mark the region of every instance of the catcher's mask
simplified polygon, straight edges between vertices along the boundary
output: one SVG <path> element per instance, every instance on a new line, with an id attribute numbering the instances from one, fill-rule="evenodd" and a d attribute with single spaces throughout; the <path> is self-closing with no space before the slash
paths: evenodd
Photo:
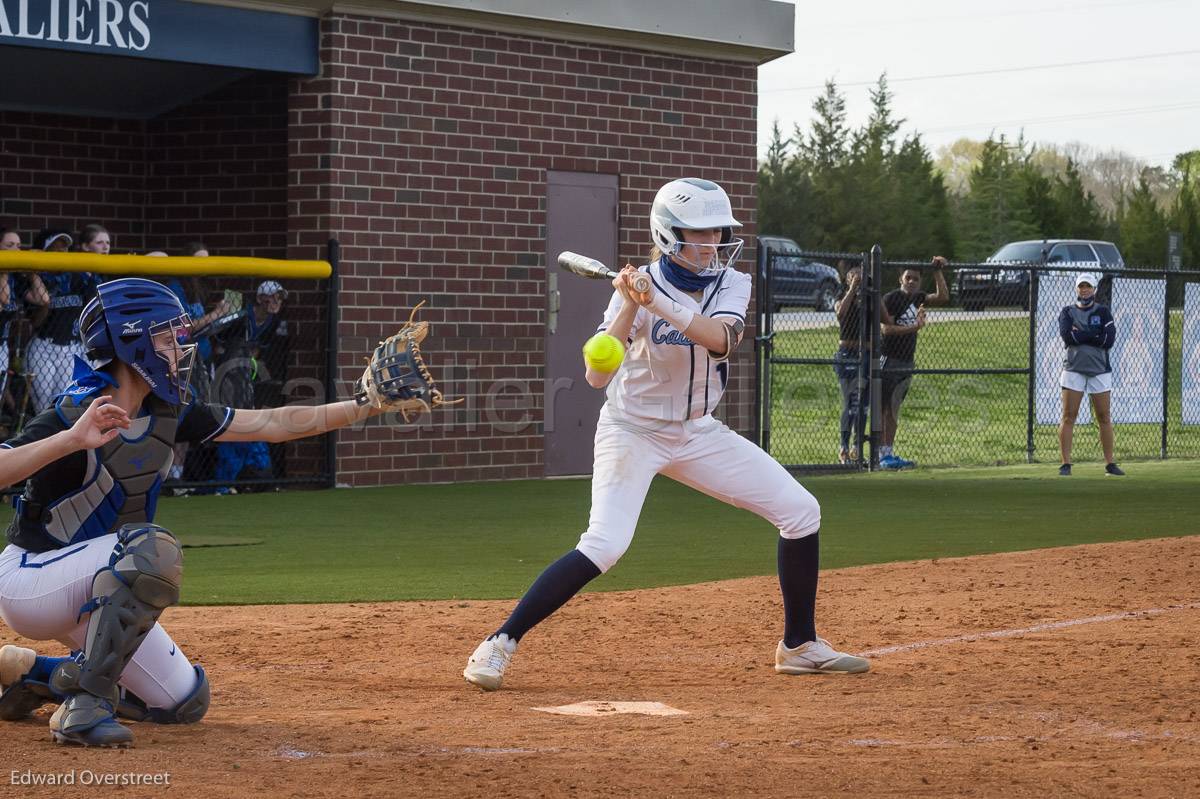
<path id="1" fill-rule="evenodd" d="M 196 345 L 190 342 L 191 321 L 175 294 L 157 282 L 141 278 L 124 278 L 100 284 L 97 294 L 84 308 L 79 319 L 80 336 L 91 366 L 98 369 L 116 360 L 126 363 L 146 381 L 154 395 L 171 405 L 185 405 L 190 399 L 189 380 L 195 357 Z"/>

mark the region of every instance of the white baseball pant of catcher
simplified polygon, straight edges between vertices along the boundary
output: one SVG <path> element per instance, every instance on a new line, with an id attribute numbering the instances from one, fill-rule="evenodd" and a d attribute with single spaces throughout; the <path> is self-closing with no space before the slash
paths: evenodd
<path id="1" fill-rule="evenodd" d="M 749 510 L 773 523 L 784 538 L 800 538 L 820 530 L 820 508 L 816 499 L 767 453 L 711 416 L 680 422 L 634 420 L 617 414 L 604 405 L 596 431 L 591 513 L 588 528 L 576 547 L 604 573 L 613 566 L 629 547 L 652 479 L 660 473 L 733 506 Z"/>
<path id="2" fill-rule="evenodd" d="M 91 599 L 95 573 L 108 565 L 117 541 L 117 534 L 109 534 L 77 545 L 42 553 L 32 553 L 11 544 L 0 553 L 0 616 L 15 633 L 36 640 L 57 640 L 73 650 L 82 648 L 86 639 L 88 616 L 79 617 L 81 607 Z M 123 672 L 119 683 L 152 707 L 173 708 L 189 697 L 196 688 L 196 673 L 188 660 L 161 626 L 156 622 Z"/>

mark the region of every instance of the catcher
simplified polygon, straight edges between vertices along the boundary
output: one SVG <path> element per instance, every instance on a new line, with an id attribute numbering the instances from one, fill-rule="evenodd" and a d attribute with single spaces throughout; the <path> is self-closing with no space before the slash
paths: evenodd
<path id="1" fill-rule="evenodd" d="M 189 342 L 190 321 L 173 292 L 147 279 L 127 278 L 104 283 L 80 316 L 79 329 L 89 362 L 76 359 L 73 383 L 14 438 L 0 446 L 0 484 L 7 486 L 28 478 L 7 534 L 9 544 L 0 555 L 0 615 L 17 634 L 38 640 L 58 640 L 77 652 L 72 658 L 48 658 L 14 645 L 0 648 L 0 719 L 17 720 L 48 700 L 62 703 L 50 720 L 51 736 L 60 743 L 117 747 L 132 744 L 132 731 L 115 717 L 163 723 L 196 723 L 206 714 L 210 700 L 209 684 L 202 667 L 192 665 L 157 622 L 162 611 L 178 602 L 182 567 L 180 543 L 170 531 L 153 523 L 158 492 L 172 461 L 175 442 L 234 441 L 281 442 L 324 433 L 384 412 L 419 413 L 445 403 L 419 353 L 428 325 L 411 321 L 377 348 L 350 401 L 249 411 L 195 403 L 189 395 L 188 380 L 196 345 Z"/>

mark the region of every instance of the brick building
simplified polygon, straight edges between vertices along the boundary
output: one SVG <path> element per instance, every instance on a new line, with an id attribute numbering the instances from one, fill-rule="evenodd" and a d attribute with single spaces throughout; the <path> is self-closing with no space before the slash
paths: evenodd
<path id="1" fill-rule="evenodd" d="M 361 368 L 363 354 L 424 298 L 435 336 L 428 348 L 450 394 L 468 401 L 410 426 L 380 423 L 338 434 L 337 479 L 350 484 L 507 479 L 587 472 L 591 461 L 591 430 L 602 396 L 583 384 L 577 349 L 601 313 L 609 289 L 555 274 L 552 255 L 569 248 L 612 262 L 642 262 L 649 249 L 646 216 L 656 188 L 671 178 L 697 174 L 723 183 L 752 243 L 755 213 L 757 65 L 791 50 L 793 6 L 768 0 L 577 3 L 359 0 L 351 11 L 322 0 L 287 2 L 113 1 L 71 21 L 57 0 L 30 0 L 30 18 L 0 24 L 0 66 L 9 77 L 0 88 L 0 219 L 23 231 L 101 221 L 113 232 L 117 251 L 174 248 L 199 237 L 221 254 L 323 259 L 328 238 L 340 240 L 339 382 L 345 389 Z M 297 327 L 293 373 L 323 376 L 324 284 L 296 282 L 290 317 Z M 732 426 L 745 431 L 752 421 L 752 367 L 748 346 L 739 354 L 723 413 Z"/>

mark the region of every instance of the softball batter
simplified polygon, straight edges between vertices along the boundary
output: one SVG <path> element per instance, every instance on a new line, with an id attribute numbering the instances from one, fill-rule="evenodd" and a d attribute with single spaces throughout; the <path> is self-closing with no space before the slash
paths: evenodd
<path id="1" fill-rule="evenodd" d="M 836 651 L 815 633 L 814 613 L 818 573 L 820 509 L 816 499 L 770 456 L 711 416 L 727 385 L 730 355 L 741 342 L 751 291 L 751 277 L 731 268 L 744 242 L 733 237 L 734 220 L 727 193 L 714 182 L 690 178 L 670 182 L 659 190 L 651 208 L 652 263 L 640 269 L 653 279 L 649 292 L 633 292 L 630 279 L 636 271 L 629 265 L 613 281 L 614 293 L 598 329 L 630 344 L 626 360 L 615 373 L 585 372 L 590 385 L 608 390 L 596 430 L 590 521 L 576 548 L 548 567 L 531 586 L 506 622 L 474 650 L 463 673 L 467 681 L 486 690 L 498 690 L 521 638 L 597 576 L 611 568 L 629 547 L 650 482 L 659 472 L 727 503 L 753 511 L 779 528 L 778 569 L 784 605 L 784 634 L 776 649 L 776 671 L 789 674 L 865 672 L 868 660 Z"/>
<path id="2" fill-rule="evenodd" d="M 80 315 L 79 330 L 90 363 L 76 359 L 73 384 L 0 450 L 0 486 L 28 480 L 7 535 L 10 544 L 0 554 L 0 616 L 16 633 L 38 640 L 57 640 L 79 652 L 72 658 L 48 658 L 14 645 L 0 648 L 0 718 L 15 721 L 49 700 L 62 703 L 49 722 L 55 741 L 92 746 L 127 746 L 133 735 L 115 716 L 161 723 L 194 723 L 206 715 L 210 686 L 202 668 L 192 665 L 156 620 L 164 610 L 178 602 L 182 564 L 181 545 L 170 531 L 152 523 L 160 488 L 170 466 L 175 442 L 232 441 L 282 442 L 322 433 L 404 405 L 385 395 L 391 379 L 405 383 L 410 398 L 419 379 L 405 369 L 405 354 L 387 351 L 396 334 L 377 350 L 359 386 L 366 386 L 356 399 L 316 406 L 245 410 L 193 402 L 187 384 L 197 345 L 187 342 L 191 323 L 172 291 L 151 280 L 128 278 L 103 283 Z M 400 344 L 410 356 L 415 345 L 405 337 Z M 388 373 L 375 372 L 382 355 Z"/>

